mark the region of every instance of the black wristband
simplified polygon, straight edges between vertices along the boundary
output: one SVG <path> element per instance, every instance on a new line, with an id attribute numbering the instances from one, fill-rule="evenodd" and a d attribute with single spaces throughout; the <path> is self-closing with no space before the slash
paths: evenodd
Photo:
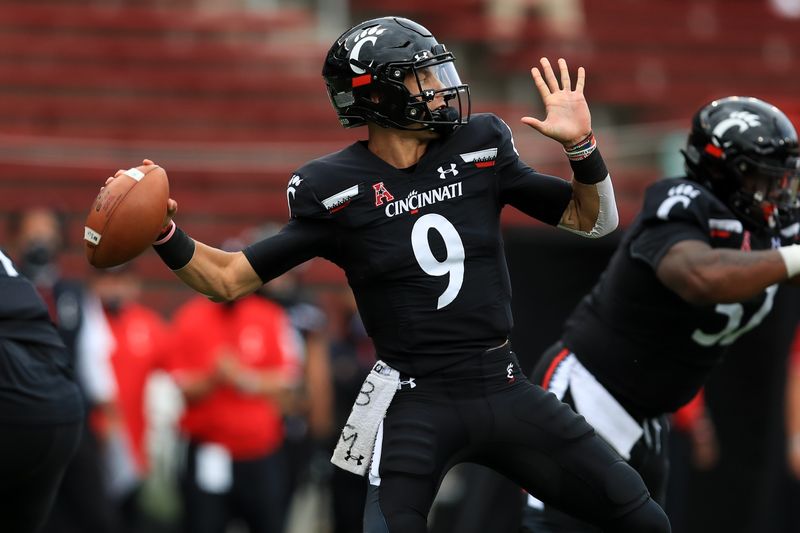
<path id="1" fill-rule="evenodd" d="M 193 257 L 195 249 L 195 241 L 179 228 L 175 225 L 172 231 L 172 235 L 157 241 L 153 244 L 153 248 L 167 266 L 173 271 L 178 270 L 186 266 Z"/>
<path id="2" fill-rule="evenodd" d="M 574 179 L 579 182 L 585 184 L 595 184 L 604 180 L 608 176 L 608 171 L 598 148 L 595 148 L 589 156 L 581 160 L 570 160 L 570 164 L 574 175 Z"/>

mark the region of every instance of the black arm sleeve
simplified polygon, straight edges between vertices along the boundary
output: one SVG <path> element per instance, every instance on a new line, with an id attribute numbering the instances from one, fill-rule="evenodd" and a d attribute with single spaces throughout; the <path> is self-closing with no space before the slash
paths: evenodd
<path id="1" fill-rule="evenodd" d="M 330 257 L 335 241 L 335 226 L 328 221 L 294 218 L 278 234 L 246 247 L 243 252 L 255 271 L 265 283 L 298 265 L 314 257 Z"/>
<path id="2" fill-rule="evenodd" d="M 577 161 L 570 160 L 570 164 L 572 169 L 575 180 L 584 184 L 595 184 L 604 180 L 609 174 L 607 168 L 598 148 L 594 148 L 596 149 L 585 159 Z"/>
<path id="3" fill-rule="evenodd" d="M 498 179 L 499 199 L 502 205 L 509 204 L 530 216 L 550 225 L 556 226 L 572 197 L 572 187 L 570 183 L 560 178 L 538 173 L 521 160 L 515 146 L 510 128 L 500 118 L 494 117 L 491 123 L 495 130 L 499 145 L 495 170 Z"/>
<path id="4" fill-rule="evenodd" d="M 538 173 L 519 162 L 516 174 L 512 179 L 507 178 L 500 181 L 500 199 L 502 203 L 511 205 L 526 214 L 550 225 L 556 226 L 572 197 L 572 188 L 570 183 L 560 178 Z"/>

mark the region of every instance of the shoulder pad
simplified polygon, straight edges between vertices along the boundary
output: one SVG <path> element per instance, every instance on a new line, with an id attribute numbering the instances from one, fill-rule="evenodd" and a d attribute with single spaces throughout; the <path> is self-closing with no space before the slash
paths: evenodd
<path id="1" fill-rule="evenodd" d="M 465 131 L 469 133 L 470 141 L 475 139 L 495 142 L 509 139 L 511 136 L 511 131 L 505 122 L 496 115 L 489 113 L 478 113 L 471 116 L 468 124 L 458 129 L 457 132 Z"/>
<path id="2" fill-rule="evenodd" d="M 655 224 L 663 222 L 680 222 L 692 224 L 707 229 L 712 212 L 728 211 L 710 192 L 698 184 L 684 179 L 663 179 L 650 186 L 646 192 L 641 217 L 645 224 Z M 731 213 L 729 218 L 734 218 Z"/>

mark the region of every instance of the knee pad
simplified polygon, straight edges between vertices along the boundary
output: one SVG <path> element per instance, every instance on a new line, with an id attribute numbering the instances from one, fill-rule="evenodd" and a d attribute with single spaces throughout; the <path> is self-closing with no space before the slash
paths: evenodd
<path id="1" fill-rule="evenodd" d="M 649 495 L 645 484 L 639 473 L 632 467 L 624 461 L 618 461 L 607 468 L 604 489 L 606 494 L 611 503 L 622 506 L 628 505 L 639 502 L 649 497 Z"/>
<path id="2" fill-rule="evenodd" d="M 651 497 L 644 504 L 621 516 L 608 525 L 608 530 L 621 533 L 671 533 L 671 528 L 668 517 L 663 510 Z"/>

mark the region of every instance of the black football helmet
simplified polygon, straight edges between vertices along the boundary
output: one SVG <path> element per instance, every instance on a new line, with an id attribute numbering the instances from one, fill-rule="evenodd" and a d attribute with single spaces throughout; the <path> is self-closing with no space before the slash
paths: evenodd
<path id="1" fill-rule="evenodd" d="M 454 66 L 454 56 L 424 27 L 406 18 L 384 17 L 363 22 L 344 32 L 336 41 L 327 54 L 322 73 L 326 83 L 330 99 L 342 125 L 346 128 L 362 126 L 369 120 L 384 127 L 409 130 L 425 128 L 445 134 L 468 122 L 471 111 L 468 85 L 462 83 Z M 428 104 L 438 98 L 442 103 L 438 108 L 431 110 Z M 413 76 L 409 82 L 419 90 L 409 90 L 405 82 L 408 76 Z"/>
<path id="2" fill-rule="evenodd" d="M 684 155 L 688 177 L 711 189 L 751 231 L 766 230 L 773 234 L 794 221 L 798 212 L 797 190 L 800 174 L 798 163 L 798 138 L 795 128 L 785 114 L 776 107 L 756 98 L 733 96 L 713 101 L 702 108 L 694 116 Z"/>

